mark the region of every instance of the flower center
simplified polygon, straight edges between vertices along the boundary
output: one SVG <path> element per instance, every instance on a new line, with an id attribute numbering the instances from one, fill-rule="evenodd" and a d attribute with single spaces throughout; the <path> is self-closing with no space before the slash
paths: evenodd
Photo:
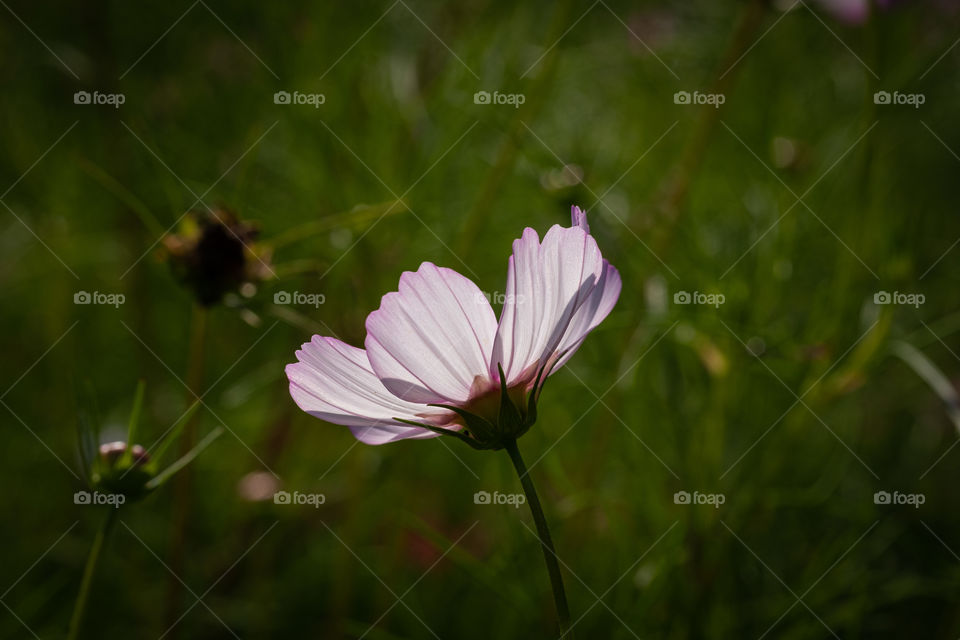
<path id="1" fill-rule="evenodd" d="M 498 386 L 492 388 L 469 400 L 462 406 L 463 410 L 483 418 L 495 425 L 498 423 L 502 398 L 501 390 Z M 507 395 L 516 407 L 522 408 L 526 406 L 526 390 L 524 386 L 518 386 L 507 389 Z M 457 421 L 462 422 L 462 419 Z"/>

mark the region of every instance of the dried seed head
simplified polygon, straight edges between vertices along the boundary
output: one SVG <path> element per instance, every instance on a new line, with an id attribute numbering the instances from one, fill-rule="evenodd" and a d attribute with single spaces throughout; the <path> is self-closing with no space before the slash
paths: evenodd
<path id="1" fill-rule="evenodd" d="M 244 284 L 262 280 L 268 271 L 269 252 L 255 243 L 260 232 L 253 224 L 239 220 L 231 211 L 221 208 L 201 213 L 192 213 L 185 217 L 178 233 L 164 236 L 163 244 L 175 276 L 191 291 L 202 306 L 211 306 L 221 301 L 225 294 L 240 289 Z"/>

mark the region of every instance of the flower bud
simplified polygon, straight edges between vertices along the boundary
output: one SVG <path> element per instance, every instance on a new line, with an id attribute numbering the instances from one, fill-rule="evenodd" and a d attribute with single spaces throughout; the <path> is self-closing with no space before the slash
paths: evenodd
<path id="1" fill-rule="evenodd" d="M 152 469 L 147 465 L 151 457 L 141 445 L 134 445 L 128 449 L 127 442 L 115 441 L 100 445 L 91 480 L 94 489 L 110 493 L 121 494 L 131 501 L 140 498 L 148 492 L 146 485 L 154 476 Z"/>

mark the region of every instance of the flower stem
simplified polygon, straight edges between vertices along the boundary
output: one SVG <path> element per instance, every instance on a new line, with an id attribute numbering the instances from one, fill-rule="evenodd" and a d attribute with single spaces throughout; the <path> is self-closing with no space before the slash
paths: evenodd
<path id="1" fill-rule="evenodd" d="M 184 472 L 178 474 L 173 481 L 173 496 L 171 546 L 169 564 L 172 574 L 168 584 L 165 604 L 167 624 L 172 627 L 177 618 L 183 587 L 182 583 L 176 576 L 182 575 L 185 563 L 187 536 L 187 527 L 191 505 L 191 471 L 188 467 Z M 192 307 L 186 376 L 187 394 L 187 403 L 192 404 L 204 395 L 201 387 L 204 371 L 208 313 L 205 308 L 196 303 Z M 179 443 L 181 456 L 187 455 L 195 445 L 197 412 L 187 417 Z"/>
<path id="2" fill-rule="evenodd" d="M 562 638 L 572 639 L 572 632 L 570 628 L 570 615 L 557 556 L 554 547 L 548 525 L 534 485 L 523 460 L 515 439 L 505 443 L 505 448 L 509 455 L 520 480 L 535 522 L 552 588 Z"/>
<path id="3" fill-rule="evenodd" d="M 102 522 L 98 530 L 89 553 L 70 624 L 67 639 L 72 640 L 77 640 L 80 631 L 92 582 L 103 546 L 115 519 L 118 508 L 111 508 Z"/>

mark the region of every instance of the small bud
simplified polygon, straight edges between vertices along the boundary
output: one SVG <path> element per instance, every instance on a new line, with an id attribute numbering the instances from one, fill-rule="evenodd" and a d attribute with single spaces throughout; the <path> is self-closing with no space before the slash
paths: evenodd
<path id="1" fill-rule="evenodd" d="M 147 483 L 156 475 L 148 465 L 150 456 L 141 445 L 134 445 L 128 449 L 127 443 L 119 441 L 100 444 L 98 458 L 94 467 L 91 483 L 94 489 L 110 493 L 121 494 L 131 501 L 141 498 L 148 492 Z"/>
<path id="2" fill-rule="evenodd" d="M 120 441 L 105 443 L 99 447 L 99 452 L 102 460 L 111 466 L 117 463 L 119 458 L 127 451 L 127 446 L 126 442 Z M 135 444 L 130 449 L 131 455 L 135 464 L 144 464 L 149 461 L 149 455 L 143 447 Z"/>

